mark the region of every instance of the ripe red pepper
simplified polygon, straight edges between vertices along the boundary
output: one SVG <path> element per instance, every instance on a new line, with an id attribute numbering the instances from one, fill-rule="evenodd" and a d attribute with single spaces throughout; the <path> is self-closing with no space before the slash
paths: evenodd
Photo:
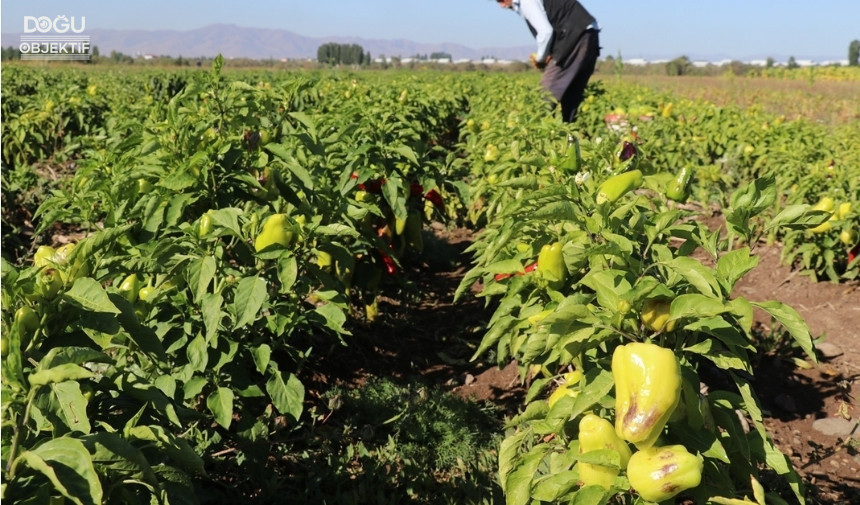
<path id="1" fill-rule="evenodd" d="M 397 266 L 392 257 L 380 249 L 380 254 L 384 264 L 386 268 L 386 272 L 390 275 L 394 275 L 397 270 Z"/>
<path id="2" fill-rule="evenodd" d="M 620 161 L 626 161 L 636 155 L 636 146 L 631 142 L 624 140 L 618 155 Z"/>
<path id="3" fill-rule="evenodd" d="M 410 196 L 415 197 L 422 196 L 420 195 L 424 194 L 424 190 L 423 186 L 419 183 L 411 183 L 410 188 Z"/>
<path id="4" fill-rule="evenodd" d="M 495 275 L 494 278 L 495 281 L 499 281 L 515 276 L 521 276 L 525 273 L 529 273 L 533 272 L 538 269 L 538 262 L 535 262 L 525 267 L 524 272 L 506 273 L 500 273 Z"/>
<path id="5" fill-rule="evenodd" d="M 443 200 L 440 194 L 434 189 L 429 191 L 425 196 L 426 199 L 430 200 L 437 209 L 444 211 L 445 208 Z"/>

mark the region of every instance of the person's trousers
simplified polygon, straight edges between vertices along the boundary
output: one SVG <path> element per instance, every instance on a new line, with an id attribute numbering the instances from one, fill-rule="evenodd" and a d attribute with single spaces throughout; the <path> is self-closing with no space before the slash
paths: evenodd
<path id="1" fill-rule="evenodd" d="M 574 122 L 579 106 L 583 100 L 586 87 L 589 80 L 594 71 L 600 50 L 598 32 L 597 30 L 587 30 L 580 38 L 570 55 L 564 60 L 560 62 L 553 60 L 548 64 L 543 74 L 541 81 L 542 86 L 551 93 L 557 102 L 561 105 L 562 117 L 565 122 Z"/>

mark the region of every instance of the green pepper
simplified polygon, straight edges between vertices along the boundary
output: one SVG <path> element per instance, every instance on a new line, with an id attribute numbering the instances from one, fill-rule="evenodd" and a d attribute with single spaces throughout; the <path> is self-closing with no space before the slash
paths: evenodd
<path id="1" fill-rule="evenodd" d="M 577 466 L 579 473 L 579 480 L 582 486 L 597 485 L 610 490 L 621 469 L 626 468 L 631 455 L 631 451 L 628 445 L 618 437 L 611 422 L 589 412 L 579 422 L 579 453 L 584 454 L 591 451 L 607 449 L 617 452 L 619 459 L 618 466 L 609 466 L 583 462 L 579 462 Z"/>
<path id="2" fill-rule="evenodd" d="M 641 449 L 653 446 L 680 401 L 682 384 L 680 364 L 673 350 L 650 343 L 636 342 L 625 345 L 618 346 L 613 353 L 611 368 L 615 386 L 615 429 L 619 437 L 632 443 Z"/>
<path id="3" fill-rule="evenodd" d="M 138 292 L 138 299 L 143 302 L 149 303 L 154 301 L 155 297 L 158 292 L 154 286 L 145 286 L 140 288 Z"/>
<path id="4" fill-rule="evenodd" d="M 154 188 L 151 182 L 144 178 L 137 179 L 137 190 L 138 194 L 147 194 L 151 192 Z"/>
<path id="5" fill-rule="evenodd" d="M 627 475 L 630 485 L 643 499 L 653 502 L 660 502 L 672 498 L 684 490 L 695 488 L 700 484 L 703 470 L 703 458 L 699 455 L 693 455 L 681 444 L 661 447 L 653 447 L 641 450 L 631 456 L 627 469 Z"/>
<path id="6" fill-rule="evenodd" d="M 571 173 L 579 172 L 581 165 L 581 157 L 579 139 L 572 135 L 568 135 L 568 144 L 567 149 L 560 165 L 560 168 Z"/>
<path id="7" fill-rule="evenodd" d="M 40 268 L 53 265 L 54 257 L 56 251 L 52 246 L 43 245 L 38 247 L 34 255 L 34 266 Z"/>
<path id="8" fill-rule="evenodd" d="M 119 292 L 125 299 L 131 303 L 135 302 L 138 296 L 141 286 L 140 280 L 136 274 L 132 273 L 127 276 L 120 284 L 118 288 Z"/>
<path id="9" fill-rule="evenodd" d="M 31 334 L 37 330 L 41 324 L 38 316 L 32 308 L 26 305 L 25 305 L 16 310 L 14 318 L 14 323 L 18 325 L 18 330 L 24 334 Z"/>
<path id="10" fill-rule="evenodd" d="M 406 230 L 407 218 L 395 217 L 394 222 L 394 231 L 397 236 L 402 236 Z"/>
<path id="11" fill-rule="evenodd" d="M 422 233 L 423 223 L 421 212 L 413 209 L 409 211 L 405 228 L 405 236 L 407 245 L 417 252 L 423 252 L 423 238 Z"/>
<path id="12" fill-rule="evenodd" d="M 42 299 L 49 300 L 55 298 L 64 284 L 59 271 L 53 268 L 49 268 L 39 273 L 37 280 L 37 292 Z"/>
<path id="13" fill-rule="evenodd" d="M 213 223 L 211 214 L 211 210 L 205 213 L 200 217 L 197 230 L 199 239 L 205 237 L 212 231 L 213 227 Z"/>
<path id="14" fill-rule="evenodd" d="M 273 214 L 266 219 L 262 226 L 262 230 L 255 240 L 255 250 L 259 252 L 279 246 L 284 247 L 288 247 L 292 241 L 295 233 L 294 226 L 286 214 Z"/>
<path id="15" fill-rule="evenodd" d="M 637 169 L 612 176 L 606 180 L 599 186 L 596 201 L 597 205 L 603 205 L 607 203 L 613 203 L 630 191 L 637 188 L 642 185 L 643 179 L 643 175 L 641 171 Z"/>
<path id="16" fill-rule="evenodd" d="M 689 167 L 685 166 L 678 173 L 669 183 L 666 188 L 665 193 L 666 197 L 677 202 L 684 202 L 687 198 L 689 189 L 689 185 L 692 175 L 692 171 Z"/>
<path id="17" fill-rule="evenodd" d="M 544 245 L 539 252 L 537 265 L 538 271 L 548 282 L 550 288 L 557 290 L 563 286 L 567 272 L 562 253 L 563 245 L 559 242 Z"/>

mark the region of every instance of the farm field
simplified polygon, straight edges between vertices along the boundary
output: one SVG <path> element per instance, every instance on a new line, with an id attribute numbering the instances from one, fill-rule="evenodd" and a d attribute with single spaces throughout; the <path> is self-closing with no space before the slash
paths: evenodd
<path id="1" fill-rule="evenodd" d="M 680 77 L 624 75 L 625 81 L 644 85 L 657 91 L 670 93 L 694 100 L 704 100 L 723 106 L 736 106 L 761 110 L 767 113 L 792 119 L 802 118 L 826 125 L 838 125 L 855 122 L 860 118 L 860 92 L 856 81 L 842 81 L 821 76 L 817 78 L 813 72 L 807 79 L 764 78 L 760 77 L 739 77 L 732 75 L 714 77 L 694 76 Z M 603 79 L 612 79 L 604 75 Z"/>
<path id="2" fill-rule="evenodd" d="M 858 501 L 857 329 L 860 325 L 860 157 L 855 72 L 847 83 L 822 79 L 603 77 L 594 81 L 575 125 L 562 124 L 541 101 L 536 74 L 229 70 L 216 60 L 212 69 L 188 70 L 5 66 L 3 74 L 3 356 L 2 497 L 21 504 L 63 500 L 77 503 L 275 503 L 288 494 L 297 503 L 793 503 L 832 504 Z M 678 471 L 655 481 L 650 454 L 672 457 Z"/>

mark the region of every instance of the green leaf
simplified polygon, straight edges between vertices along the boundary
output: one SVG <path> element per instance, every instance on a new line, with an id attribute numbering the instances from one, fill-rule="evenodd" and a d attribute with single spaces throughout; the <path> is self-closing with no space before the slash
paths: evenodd
<path id="1" fill-rule="evenodd" d="M 201 475 L 205 475 L 204 465 L 202 459 L 192 448 L 188 441 L 181 437 L 174 434 L 168 430 L 161 426 L 147 425 L 149 426 L 136 426 L 128 431 L 128 437 L 151 442 L 155 442 L 160 452 L 170 458 L 182 468 L 190 472 Z M 162 465 L 160 465 L 152 470 L 159 471 Z"/>
<path id="2" fill-rule="evenodd" d="M 82 379 L 88 379 L 94 376 L 92 372 L 79 365 L 72 363 L 65 363 L 46 369 L 39 370 L 33 373 L 28 377 L 31 387 L 43 386 L 49 384 Z"/>
<path id="3" fill-rule="evenodd" d="M 598 303 L 603 307 L 613 311 L 617 310 L 620 295 L 630 292 L 632 288 L 630 281 L 626 278 L 629 272 L 622 270 L 605 270 L 601 271 L 593 270 L 581 279 L 581 283 L 595 291 Z"/>
<path id="4" fill-rule="evenodd" d="M 676 257 L 665 263 L 667 267 L 671 269 L 681 276 L 701 293 L 706 295 L 717 296 L 720 292 L 720 287 L 712 270 L 703 265 L 698 261 L 690 257 Z"/>
<path id="5" fill-rule="evenodd" d="M 188 267 L 188 281 L 189 286 L 193 291 L 193 295 L 195 302 L 199 302 L 203 296 L 207 294 L 209 286 L 214 279 L 217 267 L 214 257 L 208 255 L 199 258 L 191 263 Z"/>
<path id="6" fill-rule="evenodd" d="M 218 332 L 223 316 L 222 308 L 224 300 L 220 294 L 214 293 L 208 293 L 201 299 L 200 308 L 205 329 L 205 338 L 207 343 L 212 341 Z"/>
<path id="7" fill-rule="evenodd" d="M 204 336 L 198 335 L 186 346 L 186 354 L 190 364 L 196 372 L 205 372 L 208 364 L 208 346 Z"/>
<path id="8" fill-rule="evenodd" d="M 20 457 L 31 468 L 44 474 L 62 495 L 77 505 L 101 505 L 103 497 L 103 491 L 90 454 L 80 440 L 64 437 L 47 441 L 32 450 L 23 452 Z"/>
<path id="9" fill-rule="evenodd" d="M 257 347 L 252 351 L 254 363 L 258 372 L 264 373 L 268 367 L 271 357 L 272 351 L 269 345 L 264 343 Z"/>
<path id="10" fill-rule="evenodd" d="M 207 408 L 214 414 L 216 422 L 225 429 L 230 427 L 232 421 L 234 393 L 231 389 L 224 387 L 219 387 L 209 395 L 206 400 Z"/>
<path id="11" fill-rule="evenodd" d="M 89 277 L 80 277 L 74 281 L 72 286 L 62 297 L 87 310 L 98 312 L 117 314 L 122 312 L 111 302 L 107 293 L 97 281 Z"/>
<path id="12" fill-rule="evenodd" d="M 720 257 L 716 266 L 716 274 L 723 289 L 723 294 L 728 297 L 732 292 L 737 281 L 758 265 L 760 257 L 751 255 L 749 247 L 744 247 L 727 253 Z"/>
<path id="13" fill-rule="evenodd" d="M 697 319 L 713 317 L 729 310 L 722 300 L 713 297 L 695 293 L 679 295 L 672 300 L 670 308 L 670 320 L 685 318 Z"/>
<path id="14" fill-rule="evenodd" d="M 571 469 L 550 475 L 536 482 L 532 494 L 532 498 L 538 500 L 545 502 L 555 502 L 560 498 L 565 495 L 578 486 L 579 473 Z"/>
<path id="15" fill-rule="evenodd" d="M 267 298 L 266 281 L 258 276 L 246 277 L 239 281 L 234 298 L 233 310 L 236 320 L 233 326 L 234 330 L 253 322 Z"/>
<path id="16" fill-rule="evenodd" d="M 325 327 L 329 328 L 339 334 L 346 333 L 346 331 L 343 326 L 347 320 L 344 310 L 334 303 L 327 303 L 319 306 L 314 309 L 315 313 L 323 317 Z"/>
<path id="17" fill-rule="evenodd" d="M 158 481 L 148 462 L 139 449 L 130 444 L 117 433 L 109 432 L 98 432 L 82 438 L 82 442 L 92 456 L 95 466 L 104 479 L 109 475 L 114 476 L 114 483 L 118 483 L 122 480 L 129 479 L 145 482 L 154 488 L 158 486 Z"/>
<path id="18" fill-rule="evenodd" d="M 509 473 L 515 468 L 516 464 L 522 444 L 526 436 L 530 435 L 530 431 L 520 431 L 512 435 L 507 437 L 501 442 L 499 450 L 499 480 L 506 483 Z"/>
<path id="19" fill-rule="evenodd" d="M 290 254 L 283 254 L 278 259 L 278 278 L 281 284 L 279 291 L 281 293 L 287 293 L 291 292 L 298 276 L 298 264 L 295 256 Z"/>
<path id="20" fill-rule="evenodd" d="M 296 422 L 300 418 L 303 408 L 303 404 L 305 391 L 304 387 L 298 378 L 294 374 L 289 374 L 286 381 L 284 381 L 283 374 L 276 369 L 266 384 L 266 390 L 272 400 L 273 405 L 280 413 L 290 415 Z"/>
<path id="21" fill-rule="evenodd" d="M 513 470 L 503 484 L 503 488 L 506 500 L 506 505 L 525 505 L 531 502 L 531 489 L 533 480 L 540 464 L 546 452 L 550 447 L 546 444 L 539 444 L 531 449 L 521 460 L 517 468 Z"/>
<path id="22" fill-rule="evenodd" d="M 778 321 L 791 335 L 812 361 L 817 363 L 817 358 L 808 326 L 801 316 L 791 307 L 779 301 L 768 301 L 766 302 L 751 302 L 754 306 L 766 311 Z"/>
<path id="23" fill-rule="evenodd" d="M 58 414 L 70 431 L 76 431 L 87 435 L 91 429 L 90 423 L 87 414 L 87 401 L 84 397 L 81 391 L 79 382 L 71 380 L 52 384 L 51 383 L 50 388 L 53 395 L 59 408 Z"/>
<path id="24" fill-rule="evenodd" d="M 814 227 L 824 223 L 832 216 L 831 212 L 820 210 L 810 210 L 811 206 L 807 204 L 786 205 L 782 211 L 777 214 L 766 227 L 765 231 L 781 227 L 793 230 L 805 229 Z"/>

